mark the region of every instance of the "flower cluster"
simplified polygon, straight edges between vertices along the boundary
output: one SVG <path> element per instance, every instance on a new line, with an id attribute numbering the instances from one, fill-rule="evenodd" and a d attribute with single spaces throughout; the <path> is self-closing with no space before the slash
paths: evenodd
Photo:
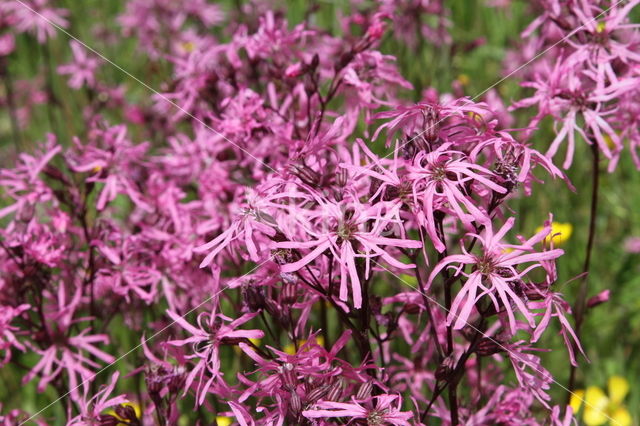
<path id="1" fill-rule="evenodd" d="M 601 152 L 609 161 L 609 172 L 615 169 L 626 142 L 636 167 L 640 168 L 640 158 L 637 151 L 640 140 L 638 113 L 640 106 L 638 102 L 640 55 L 638 51 L 640 36 L 637 26 L 630 21 L 629 14 L 640 2 L 633 0 L 628 2 L 582 1 L 564 3 L 556 0 L 539 0 L 539 5 L 543 12 L 522 34 L 537 51 L 550 51 L 526 77 L 523 86 L 534 89 L 533 96 L 514 103 L 514 109 L 535 106 L 537 113 L 529 125 L 536 126 L 547 116 L 553 117 L 556 136 L 550 145 L 546 154 L 551 157 L 555 156 L 562 144 L 566 142 L 566 152 L 563 166 L 568 169 L 572 164 L 576 147 L 576 140 L 581 139 Z"/>
<path id="2" fill-rule="evenodd" d="M 640 140 L 637 119 L 638 58 L 636 34 L 625 18 L 632 4 L 612 9 L 594 25 L 587 21 L 599 11 L 592 1 L 573 2 L 568 11 L 552 0 L 530 30 L 542 48 L 580 23 L 585 25 L 528 84 L 537 92 L 515 106 L 538 106 L 533 126 L 551 114 L 559 131 L 546 156 L 537 150 L 532 132 L 504 129 L 512 120 L 495 91 L 482 101 L 429 89 L 415 102 L 406 101 L 413 86 L 381 45 L 387 32 L 414 47 L 420 42 L 452 44 L 443 1 L 354 2 L 353 14 L 342 17 L 339 36 L 313 24 L 313 19 L 292 23 L 267 1 L 253 1 L 229 11 L 203 0 L 129 0 L 119 19 L 123 36 L 137 39 L 137 50 L 169 71 L 159 90 L 151 98 L 137 101 L 100 71 L 110 66 L 79 42 L 69 42 L 72 59 L 51 70 L 75 92 L 86 94 L 82 129 L 70 144 L 51 133 L 37 151 L 21 153 L 14 166 L 0 170 L 2 192 L 0 242 L 0 366 L 24 366 L 23 384 L 37 383 L 38 392 L 58 392 L 69 425 L 199 424 L 280 425 L 381 424 L 571 424 L 572 409 L 548 395 L 554 379 L 537 354 L 543 333 L 556 330 L 562 335 L 572 365 L 583 350 L 570 321 L 571 308 L 559 291 L 555 263 L 570 232 L 558 239 L 552 216 L 534 232 L 515 233 L 518 215 L 513 200 L 535 195 L 534 184 L 549 179 L 569 180 L 551 160 L 564 138 L 570 140 L 565 168 L 571 165 L 576 131 L 615 163 L 626 138 L 633 149 Z M 0 29 L 7 27 L 11 37 L 33 37 L 43 45 L 56 34 L 47 19 L 67 29 L 76 17 L 44 0 L 28 0 L 0 5 Z M 28 418 L 30 414 L 14 409 L 0 421 Z M 14 48 L 4 48 L 0 32 L 0 60 Z M 113 362 L 120 372 L 101 374 Z M 111 34 L 105 45 L 118 43 L 118 35 Z M 45 411 L 39 422 L 54 422 Z M 118 364 L 131 351 L 139 354 Z"/>

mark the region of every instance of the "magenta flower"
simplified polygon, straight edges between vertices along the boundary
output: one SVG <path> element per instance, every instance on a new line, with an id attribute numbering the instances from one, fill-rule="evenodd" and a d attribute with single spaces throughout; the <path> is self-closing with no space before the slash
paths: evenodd
<path id="1" fill-rule="evenodd" d="M 14 169 L 4 169 L 0 170 L 0 184 L 8 196 L 12 198 L 14 203 L 0 209 L 0 219 L 12 213 L 19 215 L 22 211 L 30 211 L 33 215 L 33 206 L 38 203 L 47 202 L 54 198 L 52 189 L 46 185 L 41 178 L 40 173 L 52 159 L 56 155 L 61 152 L 61 147 L 55 144 L 55 136 L 48 134 L 48 140 L 44 152 L 35 156 L 25 153 L 20 153 L 20 164 Z M 29 212 L 25 214 L 29 217 Z"/>
<path id="2" fill-rule="evenodd" d="M 508 190 L 492 181 L 492 172 L 479 165 L 466 161 L 460 153 L 450 149 L 450 145 L 446 144 L 431 153 L 421 152 L 416 156 L 413 166 L 409 168 L 409 175 L 413 183 L 413 194 L 416 205 L 420 199 L 423 206 L 419 222 L 425 227 L 434 245 L 439 252 L 444 251 L 445 246 L 437 234 L 436 229 L 435 211 L 440 210 L 453 213 L 468 229 L 473 229 L 472 225 L 474 221 L 479 225 L 489 222 L 488 212 L 479 209 L 477 201 L 465 194 L 465 185 L 478 184 L 503 195 Z"/>
<path id="3" fill-rule="evenodd" d="M 22 304 L 22 305 L 15 307 L 0 305 L 0 350 L 5 352 L 4 357 L 0 361 L 0 367 L 11 360 L 11 348 L 14 347 L 22 351 L 26 351 L 24 345 L 19 342 L 15 334 L 20 328 L 11 325 L 11 322 L 17 317 L 31 308 L 28 304 Z"/>
<path id="4" fill-rule="evenodd" d="M 560 294 L 549 291 L 544 300 L 539 302 L 533 301 L 530 305 L 532 309 L 544 309 L 544 313 L 533 334 L 531 342 L 536 342 L 547 328 L 552 317 L 557 318 L 560 324 L 560 331 L 569 354 L 570 361 L 572 365 L 577 366 L 577 362 L 575 358 L 574 347 L 578 349 L 586 359 L 587 358 L 578 338 L 566 317 L 566 315 L 571 313 L 570 305 L 563 299 Z"/>
<path id="5" fill-rule="evenodd" d="M 73 54 L 73 61 L 69 64 L 59 66 L 57 69 L 59 74 L 66 74 L 70 75 L 69 81 L 68 83 L 71 88 L 78 89 L 85 85 L 90 88 L 94 87 L 96 83 L 95 77 L 95 73 L 101 61 L 97 58 L 87 54 L 87 52 L 84 46 L 74 40 L 71 40 L 70 44 Z"/>
<path id="6" fill-rule="evenodd" d="M 313 249 L 295 262 L 286 264 L 281 267 L 282 272 L 295 272 L 306 266 L 328 249 L 340 267 L 340 300 L 347 301 L 349 291 L 348 282 L 350 282 L 354 306 L 358 310 L 362 305 L 362 293 L 359 273 L 356 266 L 356 259 L 365 259 L 365 279 L 369 276 L 371 259 L 380 257 L 391 265 L 401 269 L 409 269 L 416 266 L 400 262 L 380 246 L 387 246 L 407 248 L 419 248 L 423 246 L 419 241 L 385 237 L 381 235 L 387 226 L 393 223 L 392 219 L 377 206 L 366 207 L 355 201 L 352 206 L 349 202 L 333 203 L 319 199 L 322 211 L 311 213 L 309 219 L 304 217 L 306 212 L 296 216 L 296 220 L 304 227 L 308 240 L 299 242 L 295 241 L 276 242 L 276 247 L 290 249 Z M 374 221 L 370 227 L 365 224 L 369 221 Z"/>
<path id="7" fill-rule="evenodd" d="M 102 210 L 119 194 L 126 194 L 140 208 L 147 211 L 152 209 L 143 198 L 137 184 L 132 177 L 132 171 L 139 167 L 143 155 L 148 149 L 148 142 L 134 145 L 127 136 L 127 127 L 123 125 L 118 125 L 102 130 L 95 129 L 93 144 L 84 147 L 79 139 L 74 140 L 80 154 L 71 156 L 70 161 L 73 171 L 93 174 L 87 181 L 104 183 L 104 187 L 99 195 L 96 206 L 98 210 Z"/>
<path id="8" fill-rule="evenodd" d="M 117 424 L 117 417 L 104 413 L 108 408 L 120 406 L 120 405 L 129 401 L 125 395 L 121 395 L 113 397 L 110 396 L 114 389 L 120 373 L 116 372 L 111 376 L 111 380 L 108 385 L 104 386 L 92 397 L 88 399 L 88 393 L 91 387 L 87 385 L 84 386 L 84 393 L 79 405 L 81 411 L 79 415 L 69 420 L 67 426 L 95 426 L 109 424 Z"/>
<path id="9" fill-rule="evenodd" d="M 64 18 L 68 13 L 67 9 L 54 8 L 49 4 L 50 0 L 24 0 L 24 3 L 30 8 L 28 8 L 16 1 L 10 0 L 0 5 L 0 9 L 13 14 L 16 20 L 15 27 L 18 31 L 35 33 L 38 42 L 42 44 L 46 42 L 48 38 L 54 38 L 58 30 L 47 21 L 53 22 L 56 25 L 66 29 L 69 26 L 68 21 Z"/>
<path id="10" fill-rule="evenodd" d="M 314 408 L 302 411 L 303 416 L 309 418 L 325 418 L 346 417 L 353 420 L 358 419 L 363 419 L 373 425 L 380 424 L 384 424 L 404 426 L 410 426 L 408 420 L 413 417 L 413 413 L 401 411 L 402 402 L 398 395 L 383 394 L 374 397 L 367 401 L 359 402 L 355 400 L 351 403 L 345 403 L 329 401 L 320 401 L 316 403 Z"/>
<path id="11" fill-rule="evenodd" d="M 227 344 L 235 345 L 244 340 L 251 339 L 258 339 L 264 337 L 264 333 L 260 330 L 240 330 L 236 328 L 255 317 L 258 313 L 246 314 L 234 320 L 217 311 L 216 301 L 214 301 L 214 307 L 211 313 L 201 312 L 197 317 L 198 327 L 194 327 L 183 318 L 170 310 L 166 312 L 172 320 L 192 335 L 188 338 L 168 341 L 167 344 L 179 347 L 190 344 L 193 349 L 193 353 L 185 358 L 197 360 L 196 365 L 186 378 L 185 394 L 197 378 L 196 391 L 196 405 L 202 405 L 210 389 L 221 376 L 220 367 L 219 346 Z"/>
<path id="12" fill-rule="evenodd" d="M 260 234 L 267 237 L 274 237 L 277 225 L 270 213 L 274 213 L 277 207 L 276 202 L 281 198 L 294 197 L 294 194 L 263 194 L 259 192 L 248 191 L 246 203 L 241 203 L 237 206 L 238 214 L 236 219 L 218 236 L 205 244 L 198 247 L 193 251 L 198 253 L 208 251 L 208 253 L 202 261 L 199 267 L 205 267 L 212 263 L 213 259 L 224 249 L 235 243 L 241 243 L 248 253 L 251 261 L 260 261 L 260 254 L 268 243 L 259 238 Z"/>
<path id="13" fill-rule="evenodd" d="M 60 284 L 57 299 L 57 307 L 45 316 L 49 319 L 49 324 L 45 326 L 44 344 L 42 349 L 29 341 L 28 346 L 32 351 L 40 356 L 40 360 L 36 364 L 23 378 L 23 384 L 40 375 L 37 390 L 43 392 L 46 386 L 65 372 L 68 379 L 68 387 L 71 397 L 75 401 L 79 401 L 78 385 L 82 382 L 94 380 L 95 375 L 92 369 L 96 370 L 100 368 L 100 364 L 86 355 L 90 354 L 97 359 L 106 363 L 112 363 L 116 358 L 97 347 L 98 344 L 109 344 L 109 337 L 104 334 L 89 334 L 91 328 L 86 328 L 76 334 L 71 334 L 72 327 L 87 318 L 73 319 L 73 315 L 78 307 L 82 293 L 82 287 L 78 286 L 71 300 L 67 301 L 65 285 Z"/>
<path id="14" fill-rule="evenodd" d="M 506 234 L 513 226 L 515 219 L 510 217 L 495 234 L 491 222 L 486 222 L 484 235 L 467 234 L 477 239 L 482 246 L 481 254 L 477 255 L 467 252 L 462 245 L 463 254 L 449 255 L 435 266 L 428 280 L 428 287 L 443 268 L 455 268 L 455 274 L 463 274 L 467 280 L 454 299 L 447 320 L 448 324 L 454 323 L 454 329 L 462 329 L 468 322 L 476 303 L 485 295 L 490 298 L 498 312 L 506 311 L 512 335 L 516 333 L 516 322 L 512 303 L 523 314 L 531 327 L 535 327 L 535 322 L 523 296 L 518 294 L 517 284 L 533 269 L 544 266 L 539 262 L 556 259 L 563 254 L 563 250 L 557 249 L 540 252 L 534 252 L 534 245 L 542 241 L 550 233 L 550 227 L 545 228 L 523 243 L 518 245 L 507 244 L 502 241 Z M 467 265 L 471 266 L 471 272 L 464 272 Z M 518 266 L 532 264 L 519 271 Z"/>

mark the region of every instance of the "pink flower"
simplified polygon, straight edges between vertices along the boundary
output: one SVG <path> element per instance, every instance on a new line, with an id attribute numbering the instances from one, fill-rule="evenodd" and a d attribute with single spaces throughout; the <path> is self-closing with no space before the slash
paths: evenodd
<path id="1" fill-rule="evenodd" d="M 90 144 L 84 146 L 78 138 L 73 139 L 79 154 L 69 156 L 70 167 L 77 172 L 92 173 L 87 182 L 99 182 L 105 184 L 98 197 L 96 206 L 98 210 L 102 210 L 120 194 L 126 194 L 140 208 L 147 211 L 151 211 L 149 204 L 144 200 L 137 183 L 133 178 L 133 172 L 141 165 L 142 157 L 148 148 L 149 144 L 144 142 L 135 146 L 127 136 L 127 127 L 123 124 L 110 127 L 105 130 L 96 128 Z"/>
<path id="2" fill-rule="evenodd" d="M 70 44 L 73 54 L 73 62 L 69 64 L 59 66 L 57 69 L 59 74 L 69 74 L 70 78 L 68 83 L 71 88 L 79 89 L 84 85 L 90 88 L 94 87 L 96 83 L 95 77 L 95 73 L 101 61 L 97 58 L 87 54 L 87 52 L 84 46 L 73 39 Z"/>
<path id="3" fill-rule="evenodd" d="M 301 415 L 308 418 L 325 418 L 346 417 L 352 419 L 363 419 L 370 424 L 386 424 L 404 426 L 410 426 L 408 420 L 413 417 L 413 413 L 401 411 L 402 400 L 397 395 L 381 394 L 363 402 L 359 402 L 355 400 L 351 403 L 345 403 L 329 401 L 321 401 L 315 404 L 315 408 L 304 410 Z"/>
<path id="4" fill-rule="evenodd" d="M 109 397 L 116 385 L 119 375 L 116 371 L 111 377 L 111 382 L 107 385 L 102 387 L 95 395 L 88 399 L 88 393 L 92 387 L 85 384 L 83 397 L 79 402 L 80 411 L 79 415 L 69 420 L 67 426 L 90 426 L 107 424 L 111 424 L 118 421 L 116 417 L 108 414 L 104 414 L 104 411 L 112 407 L 116 407 L 129 401 L 124 394 L 114 397 Z"/>
<path id="5" fill-rule="evenodd" d="M 23 378 L 23 383 L 27 383 L 35 377 L 40 376 L 38 391 L 43 392 L 46 386 L 65 372 L 68 379 L 68 387 L 71 397 L 75 402 L 80 400 L 78 389 L 81 382 L 94 380 L 95 375 L 92 369 L 100 369 L 100 364 L 88 357 L 87 353 L 99 360 L 109 364 L 115 361 L 115 357 L 98 348 L 96 344 L 109 344 L 109 337 L 104 334 L 89 334 L 91 328 L 86 328 L 76 334 L 71 334 L 72 326 L 86 319 L 86 318 L 73 319 L 73 315 L 78 307 L 82 293 L 82 286 L 77 288 L 71 300 L 67 301 L 65 285 L 59 284 L 56 307 L 45 316 L 49 321 L 45 327 L 44 344 L 42 349 L 29 341 L 28 345 L 31 350 L 40 356 L 40 360 L 36 364 Z"/>
<path id="6" fill-rule="evenodd" d="M 571 313 L 570 305 L 562 299 L 560 294 L 549 291 L 544 300 L 539 302 L 533 301 L 530 305 L 532 309 L 545 309 L 540 322 L 539 322 L 531 340 L 532 343 L 536 342 L 541 336 L 548 326 L 550 321 L 551 317 L 556 317 L 560 323 L 560 333 L 562 336 L 569 354 L 571 365 L 578 366 L 577 362 L 575 358 L 574 347 L 578 349 L 586 359 L 586 356 L 578 338 L 566 317 L 567 313 Z"/>
<path id="7" fill-rule="evenodd" d="M 0 35 L 0 57 L 7 56 L 13 52 L 15 48 L 15 39 L 12 33 L 7 33 Z"/>
<path id="8" fill-rule="evenodd" d="M 466 325 L 477 301 L 486 295 L 490 298 L 498 312 L 506 310 L 512 335 L 516 333 L 516 322 L 512 304 L 524 315 L 531 327 L 535 327 L 533 316 L 527 307 L 526 302 L 516 286 L 531 270 L 542 266 L 540 262 L 556 259 L 563 254 L 563 250 L 557 249 L 535 253 L 533 246 L 543 240 L 550 232 L 549 226 L 518 246 L 505 243 L 501 240 L 513 226 L 515 219 L 510 217 L 495 234 L 491 222 L 486 222 L 484 235 L 467 234 L 477 239 L 482 246 L 481 255 L 469 254 L 462 245 L 463 254 L 456 254 L 448 256 L 435 266 L 429 278 L 427 286 L 431 285 L 436 276 L 445 268 L 454 268 L 457 274 L 463 274 L 467 280 L 454 299 L 447 320 L 448 324 L 454 323 L 454 329 L 461 329 Z M 519 271 L 517 266 L 533 263 Z M 471 272 L 464 272 L 467 265 L 472 267 Z"/>
<path id="9" fill-rule="evenodd" d="M 197 317 L 198 327 L 194 327 L 179 315 L 169 310 L 167 312 L 170 318 L 192 335 L 188 338 L 168 341 L 167 344 L 180 347 L 189 344 L 193 349 L 194 353 L 185 358 L 198 360 L 196 365 L 186 378 L 185 394 L 197 377 L 196 394 L 196 404 L 201 405 L 217 379 L 221 378 L 219 350 L 221 345 L 229 344 L 234 345 L 248 339 L 258 339 L 264 337 L 264 333 L 260 330 L 237 330 L 237 327 L 252 319 L 257 313 L 246 314 L 234 320 L 222 314 L 217 312 L 217 300 L 214 300 L 214 307 L 210 313 L 202 312 Z"/>
<path id="10" fill-rule="evenodd" d="M 26 6 L 16 1 L 10 0 L 0 5 L 0 10 L 4 10 L 13 14 L 16 19 L 15 27 L 18 31 L 35 33 L 38 42 L 42 44 L 46 42 L 48 38 L 53 38 L 57 35 L 57 30 L 50 22 L 60 27 L 65 28 L 69 27 L 68 21 L 63 17 L 69 14 L 66 9 L 54 8 L 49 5 L 49 0 L 23 0 Z"/>
<path id="11" fill-rule="evenodd" d="M 464 224 L 467 229 L 472 229 L 473 220 L 479 225 L 485 224 L 490 220 L 487 212 L 479 209 L 478 202 L 469 196 L 465 186 L 473 184 L 481 185 L 500 194 L 504 194 L 508 190 L 492 181 L 492 172 L 479 165 L 467 161 L 462 154 L 451 149 L 448 143 L 431 152 L 419 152 L 409 170 L 409 175 L 413 183 L 413 193 L 416 204 L 420 199 L 422 203 L 422 213 L 420 220 L 438 251 L 442 252 L 445 248 L 436 231 L 435 213 L 439 210 L 451 212 Z"/>
<path id="12" fill-rule="evenodd" d="M 301 269 L 329 250 L 340 267 L 340 300 L 347 301 L 349 291 L 348 282 L 350 282 L 354 306 L 358 310 L 362 305 L 362 293 L 360 281 L 360 273 L 356 266 L 356 259 L 365 259 L 364 279 L 370 275 L 371 260 L 379 256 L 392 266 L 403 269 L 412 269 L 415 265 L 400 262 L 380 246 L 387 246 L 407 248 L 419 248 L 423 246 L 419 241 L 385 237 L 381 235 L 387 226 L 393 223 L 388 213 L 384 213 L 378 205 L 368 207 L 357 202 L 328 202 L 318 198 L 321 210 L 317 212 L 303 212 L 295 218 L 305 229 L 307 241 L 291 241 L 277 242 L 275 247 L 290 249 L 313 249 L 295 262 L 286 264 L 281 267 L 282 272 L 294 272 Z M 372 227 L 366 224 L 370 221 L 374 221 Z M 308 214 L 309 218 L 304 217 Z"/>
<path id="13" fill-rule="evenodd" d="M 29 304 L 23 304 L 15 307 L 0 305 L 0 350 L 5 352 L 3 359 L 0 359 L 0 367 L 2 366 L 11 360 L 11 348 L 14 347 L 24 352 L 25 348 L 18 340 L 15 333 L 21 329 L 10 324 L 17 317 L 31 308 Z"/>

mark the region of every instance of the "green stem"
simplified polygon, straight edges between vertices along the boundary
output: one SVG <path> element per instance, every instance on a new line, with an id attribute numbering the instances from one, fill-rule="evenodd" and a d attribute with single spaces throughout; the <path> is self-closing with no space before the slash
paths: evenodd
<path id="1" fill-rule="evenodd" d="M 574 305 L 575 331 L 578 341 L 580 338 L 580 334 L 586 313 L 588 289 L 588 278 L 596 230 L 596 220 L 598 203 L 599 181 L 599 169 L 600 155 L 597 145 L 594 141 L 591 145 L 592 155 L 592 186 L 589 227 L 589 231 L 583 268 L 583 277 L 580 284 L 577 298 Z M 571 365 L 569 381 L 568 385 L 569 397 L 575 388 L 576 372 L 576 366 Z M 578 349 L 574 346 L 574 352 Z"/>

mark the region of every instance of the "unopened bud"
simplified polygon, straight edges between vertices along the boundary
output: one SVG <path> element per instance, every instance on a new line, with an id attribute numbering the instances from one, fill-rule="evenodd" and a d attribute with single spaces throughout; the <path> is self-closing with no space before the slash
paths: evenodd
<path id="1" fill-rule="evenodd" d="M 413 303 L 408 303 L 404 305 L 404 312 L 408 313 L 409 314 L 416 314 L 420 313 L 421 309 L 419 304 Z"/>
<path id="2" fill-rule="evenodd" d="M 35 214 L 35 205 L 29 202 L 25 202 L 22 206 L 18 211 L 15 218 L 18 221 L 26 223 L 32 219 Z"/>
<path id="3" fill-rule="evenodd" d="M 334 68 L 337 72 L 338 71 L 342 69 L 349 64 L 354 57 L 356 53 L 352 50 L 349 51 L 344 53 L 340 56 L 339 61 L 335 64 Z"/>
<path id="4" fill-rule="evenodd" d="M 275 318 L 279 318 L 281 313 L 280 308 L 276 302 L 273 299 L 269 298 L 265 300 L 265 308 L 268 313 Z"/>
<path id="5" fill-rule="evenodd" d="M 289 403 L 289 408 L 292 414 L 296 416 L 302 411 L 302 402 L 300 397 L 297 392 L 293 390 L 290 395 L 291 395 Z"/>
<path id="6" fill-rule="evenodd" d="M 313 70 L 318 67 L 319 63 L 319 56 L 316 52 L 313 57 L 311 62 L 309 65 L 309 67 Z"/>
<path id="7" fill-rule="evenodd" d="M 368 381 L 362 384 L 361 384 L 355 396 L 356 401 L 357 400 L 363 400 L 367 399 L 371 396 L 373 388 L 373 383 L 372 381 Z"/>
<path id="8" fill-rule="evenodd" d="M 543 282 L 535 285 L 536 286 L 527 287 L 524 292 L 524 294 L 529 301 L 537 301 L 545 299 L 546 295 L 548 291 L 548 284 Z"/>
<path id="9" fill-rule="evenodd" d="M 505 351 L 505 348 L 501 345 L 495 340 L 491 338 L 482 338 L 478 343 L 476 349 L 476 353 L 480 356 L 488 356 Z"/>
<path id="10" fill-rule="evenodd" d="M 60 169 L 51 165 L 46 165 L 42 170 L 44 174 L 52 178 L 53 179 L 58 180 L 63 182 L 67 182 L 67 180 L 60 170 Z"/>
<path id="11" fill-rule="evenodd" d="M 438 140 L 440 128 L 440 118 L 437 110 L 432 107 L 428 107 L 422 112 L 423 116 L 423 121 L 424 129 L 422 135 L 426 141 L 430 146 Z"/>
<path id="12" fill-rule="evenodd" d="M 341 167 L 336 170 L 335 175 L 335 183 L 340 187 L 345 187 L 348 181 L 348 177 L 349 177 L 347 169 Z"/>
<path id="13" fill-rule="evenodd" d="M 115 426 L 119 424 L 121 420 L 111 415 L 100 414 L 97 419 L 97 424 L 100 426 Z"/>
<path id="14" fill-rule="evenodd" d="M 328 391 L 324 399 L 328 401 L 338 401 L 342 395 L 344 383 L 344 379 L 342 377 L 338 377 L 331 386 Z"/>
<path id="15" fill-rule="evenodd" d="M 448 355 L 442 362 L 438 367 L 435 372 L 435 378 L 439 381 L 447 381 L 451 378 L 451 374 L 453 370 L 455 361 L 452 355 Z"/>
<path id="16" fill-rule="evenodd" d="M 131 405 L 120 405 L 115 408 L 116 415 L 121 418 L 126 420 L 129 422 L 126 424 L 138 425 L 139 423 L 135 410 Z"/>
<path id="17" fill-rule="evenodd" d="M 322 398 L 328 393 L 332 386 L 328 385 L 322 385 L 315 388 L 308 393 L 306 399 L 307 404 L 312 404 L 316 402 Z"/>
<path id="18" fill-rule="evenodd" d="M 607 289 L 592 297 L 587 301 L 587 306 L 588 308 L 592 308 L 608 301 L 610 296 L 610 290 Z"/>
<path id="19" fill-rule="evenodd" d="M 246 285 L 242 287 L 242 295 L 244 302 L 251 312 L 255 312 L 259 311 L 265 307 L 265 293 L 263 287 L 258 287 L 251 285 Z"/>
<path id="20" fill-rule="evenodd" d="M 289 283 L 283 284 L 280 296 L 281 298 L 281 302 L 286 305 L 293 305 L 297 300 L 297 286 Z"/>
<path id="21" fill-rule="evenodd" d="M 295 368 L 293 364 L 289 363 L 285 363 L 281 368 L 281 372 L 283 384 L 287 389 L 295 389 L 297 385 L 298 380 L 297 379 L 297 375 L 295 372 Z"/>
<path id="22" fill-rule="evenodd" d="M 303 163 L 296 164 L 289 165 L 289 169 L 292 174 L 297 177 L 306 184 L 312 187 L 317 187 L 321 180 L 321 175 Z"/>

